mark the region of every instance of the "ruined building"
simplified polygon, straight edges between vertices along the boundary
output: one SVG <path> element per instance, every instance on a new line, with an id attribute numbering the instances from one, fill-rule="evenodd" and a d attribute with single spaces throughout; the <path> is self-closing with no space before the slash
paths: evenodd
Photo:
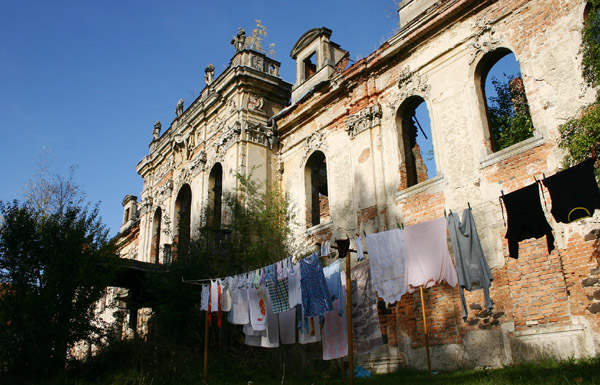
<path id="1" fill-rule="evenodd" d="M 120 235 L 122 256 L 150 263 L 167 264 L 177 245 L 192 240 L 201 222 L 201 209 L 211 203 L 210 220 L 226 223 L 228 215 L 220 203 L 222 193 L 236 188 L 235 172 L 247 174 L 253 169 L 257 180 L 279 183 L 291 198 L 299 219 L 295 234 L 308 244 L 358 233 L 373 233 L 441 217 L 445 211 L 459 213 L 470 204 L 494 280 L 490 291 L 494 306 L 492 313 L 485 312 L 482 291 L 466 292 L 470 318 L 462 320 L 458 290 L 444 284 L 425 290 L 434 370 L 462 366 L 493 366 L 545 356 L 576 357 L 595 355 L 600 351 L 599 216 L 568 224 L 555 223 L 547 208 L 546 213 L 556 238 L 556 248 L 549 255 L 544 238 L 521 241 L 519 260 L 508 257 L 505 222 L 498 197 L 560 170 L 564 152 L 557 147 L 558 127 L 595 99 L 595 91 L 586 87 L 581 76 L 579 50 L 587 3 L 581 0 L 404 0 L 399 3 L 400 31 L 368 56 L 348 66 L 349 53 L 332 40 L 333 31 L 323 27 L 311 29 L 300 37 L 290 53 L 297 67 L 294 85 L 279 78 L 280 63 L 238 44 L 228 67 L 214 78 L 214 67 L 206 70 L 206 88 L 186 109 L 179 103 L 174 120 L 163 134 L 157 121 L 148 153 L 136 167 L 145 183 L 139 199 L 128 195 L 123 202 L 125 213 Z M 484 83 L 494 64 L 513 54 L 522 74 L 515 87 L 525 91 L 533 130 L 521 140 L 501 149 L 492 134 Z M 425 367 L 425 358 L 420 299 L 408 293 L 395 305 L 381 307 L 380 321 L 386 344 L 363 359 L 376 370 L 390 370 L 399 365 Z M 430 117 L 429 151 L 423 147 L 421 126 L 412 119 L 418 109 Z"/>

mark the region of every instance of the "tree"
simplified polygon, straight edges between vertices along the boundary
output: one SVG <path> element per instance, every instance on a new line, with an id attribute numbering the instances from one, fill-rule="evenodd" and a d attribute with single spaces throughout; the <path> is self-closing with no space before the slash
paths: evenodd
<path id="1" fill-rule="evenodd" d="M 34 199 L 21 203 L 17 201 L 10 203 L 0 202 L 0 342 L 0 373 L 21 380 L 28 376 L 35 378 L 63 370 L 67 362 L 69 349 L 78 341 L 94 341 L 103 337 L 105 330 L 99 320 L 95 319 L 95 304 L 103 296 L 105 287 L 110 283 L 113 270 L 111 257 L 115 255 L 113 244 L 108 239 L 108 232 L 102 224 L 97 207 L 82 206 L 75 203 L 82 195 L 73 194 L 76 188 L 58 198 L 55 194 L 57 186 L 50 182 L 48 191 L 41 191 L 48 199 L 39 200 L 43 205 L 36 205 Z M 48 202 L 62 202 L 56 205 L 48 205 Z"/>
<path id="2" fill-rule="evenodd" d="M 203 318 L 196 307 L 200 302 L 200 289 L 182 283 L 182 278 L 189 279 L 224 277 L 250 271 L 283 259 L 295 253 L 291 235 L 291 227 L 294 217 L 290 212 L 288 199 L 280 189 L 274 186 L 268 186 L 263 189 L 249 176 L 237 175 L 239 188 L 235 191 L 224 194 L 223 204 L 225 208 L 227 221 L 224 225 L 210 221 L 208 217 L 213 213 L 212 207 L 205 207 L 203 223 L 187 248 L 182 248 L 165 274 L 157 274 L 151 278 L 147 289 L 155 300 L 152 306 L 154 313 L 152 330 L 164 337 L 196 344 L 203 339 L 196 333 Z"/>
<path id="3" fill-rule="evenodd" d="M 522 80 L 520 76 L 508 76 L 504 74 L 505 79 L 501 80 L 494 77 L 492 79 L 492 83 L 496 92 L 497 96 L 493 97 L 489 97 L 489 102 L 487 110 L 490 127 L 490 132 L 494 151 L 499 151 L 533 136 L 533 126 Z"/>
<path id="4" fill-rule="evenodd" d="M 275 58 L 276 51 L 275 50 L 275 43 L 270 43 L 268 51 L 263 47 L 263 42 L 267 36 L 267 30 L 265 26 L 261 24 L 261 19 L 255 19 L 256 27 L 252 30 L 252 34 L 246 38 L 245 44 L 245 48 L 254 50 L 269 55 L 273 58 Z"/>
<path id="5" fill-rule="evenodd" d="M 582 43 L 581 47 L 582 59 L 582 71 L 584 79 L 589 86 L 596 87 L 600 85 L 600 0 L 591 0 L 587 2 L 589 8 L 582 34 Z"/>
<path id="6" fill-rule="evenodd" d="M 75 166 L 70 166 L 67 177 L 52 171 L 51 157 L 51 149 L 44 147 L 38 156 L 35 175 L 27 181 L 23 189 L 23 197 L 26 204 L 39 213 L 43 215 L 61 211 L 68 205 L 82 205 L 85 201 L 85 195 L 78 185 L 74 181 Z"/>
<path id="7" fill-rule="evenodd" d="M 596 101 L 585 108 L 579 117 L 570 120 L 559 127 L 560 137 L 558 146 L 568 151 L 563 160 L 563 166 L 568 167 L 595 156 L 600 156 L 600 93 L 597 93 Z M 584 27 L 582 31 L 582 41 L 581 45 L 582 59 L 582 75 L 588 86 L 595 87 L 600 86 L 600 0 L 592 0 L 588 2 L 589 9 Z M 596 169 L 596 179 L 600 181 L 600 171 Z"/>

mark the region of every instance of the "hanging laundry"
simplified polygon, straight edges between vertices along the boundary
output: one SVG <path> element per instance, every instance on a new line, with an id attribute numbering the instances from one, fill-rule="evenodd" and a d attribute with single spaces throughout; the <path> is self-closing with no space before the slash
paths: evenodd
<path id="1" fill-rule="evenodd" d="M 325 314 L 322 332 L 323 358 L 325 360 L 329 360 L 344 357 L 348 355 L 347 319 L 347 315 L 341 315 L 344 309 L 341 300 L 335 300 L 333 304 L 334 306 L 334 311 Z M 340 274 L 340 279 L 342 283 L 342 300 L 345 296 L 345 284 L 346 278 L 345 273 L 343 270 Z"/>
<path id="2" fill-rule="evenodd" d="M 450 286 L 455 287 L 458 282 L 457 273 L 449 254 L 447 242 L 447 223 L 444 217 L 420 223 L 406 227 L 403 231 L 404 240 L 406 252 L 406 275 L 405 277 L 407 292 L 411 293 L 420 286 L 424 288 L 429 288 L 445 280 Z"/>
<path id="3" fill-rule="evenodd" d="M 301 273 L 301 281 L 302 301 L 304 317 L 309 317 L 321 315 L 333 309 L 321 263 L 315 252 L 314 254 L 300 261 Z"/>
<path id="4" fill-rule="evenodd" d="M 296 342 L 296 308 L 292 308 L 292 309 L 278 314 L 279 318 L 279 322 L 280 342 L 283 344 L 292 344 Z"/>
<path id="5" fill-rule="evenodd" d="M 552 208 L 551 212 L 557 222 L 568 223 L 593 215 L 595 209 L 600 209 L 600 191 L 596 182 L 594 171 L 594 159 L 589 159 L 581 163 L 568 169 L 559 172 L 554 175 L 544 179 L 543 183 L 549 190 L 552 201 Z"/>
<path id="6" fill-rule="evenodd" d="M 335 300 L 333 304 L 335 310 L 325 314 L 324 319 L 325 317 L 323 328 L 321 332 L 323 349 L 323 360 L 329 360 L 344 357 L 348 355 L 347 324 L 346 316 L 339 313 L 340 310 L 343 310 L 340 300 Z"/>
<path id="7" fill-rule="evenodd" d="M 245 344 L 250 346 L 261 347 L 262 333 L 261 331 L 257 331 L 252 328 L 251 324 L 247 324 L 243 326 L 243 331 L 245 335 Z"/>
<path id="8" fill-rule="evenodd" d="M 288 266 L 288 297 L 290 309 L 291 308 L 302 304 L 301 277 L 301 266 L 298 264 L 294 265 L 290 256 L 287 260 Z"/>
<path id="9" fill-rule="evenodd" d="M 508 218 L 508 228 L 505 237 L 508 241 L 509 252 L 509 256 L 516 259 L 518 258 L 519 242 L 526 239 L 533 238 L 539 238 L 546 235 L 547 245 L 549 254 L 554 248 L 554 237 L 552 233 L 552 229 L 547 221 L 541 206 L 537 182 L 518 190 L 502 196 L 505 205 Z"/>
<path id="10" fill-rule="evenodd" d="M 339 258 L 343 258 L 346 257 L 349 251 L 350 244 L 350 240 L 348 239 L 339 239 L 335 241 L 338 248 L 339 256 Z"/>
<path id="11" fill-rule="evenodd" d="M 228 312 L 231 310 L 232 301 L 230 288 L 229 287 L 229 279 L 227 279 L 232 277 L 227 277 L 229 278 L 221 279 L 219 280 L 219 284 L 221 288 L 221 294 L 220 303 L 221 311 Z"/>
<path id="12" fill-rule="evenodd" d="M 265 268 L 266 272 L 265 282 L 268 290 L 270 300 L 273 306 L 272 311 L 275 313 L 279 313 L 284 312 L 290 309 L 289 303 L 288 286 L 288 278 L 278 280 L 275 275 L 276 268 L 275 264 Z"/>
<path id="13" fill-rule="evenodd" d="M 211 280 L 210 287 L 210 294 L 208 310 L 208 316 L 209 324 L 213 323 L 212 322 L 212 313 L 217 311 L 217 319 L 218 327 L 222 327 L 222 315 L 220 303 L 221 299 L 221 287 L 218 280 Z"/>
<path id="14" fill-rule="evenodd" d="M 321 341 L 321 330 L 319 321 L 319 317 L 311 317 L 305 319 L 307 327 L 303 327 L 299 328 L 298 339 L 299 344 L 304 344 L 315 343 Z"/>
<path id="15" fill-rule="evenodd" d="M 482 289 L 484 290 L 485 305 L 488 312 L 492 310 L 493 305 L 490 298 L 489 289 L 493 277 L 486 260 L 477 231 L 471 209 L 468 208 L 463 211 L 462 224 L 458 215 L 451 212 L 448 216 L 448 222 L 450 237 L 452 242 L 456 265 L 459 284 L 459 290 L 462 306 L 462 316 L 466 321 L 468 314 L 467 306 L 464 295 L 464 289 L 471 291 Z"/>
<path id="16" fill-rule="evenodd" d="M 371 285 L 370 269 L 367 261 L 363 261 L 351 269 L 351 295 L 353 332 L 355 349 L 358 354 L 365 354 L 384 344 L 383 343 L 377 308 L 377 299 Z"/>
<path id="17" fill-rule="evenodd" d="M 330 242 L 331 241 L 327 240 L 322 244 L 321 249 L 321 256 L 326 257 L 324 256 L 329 256 L 331 253 L 331 249 Z"/>
<path id="18" fill-rule="evenodd" d="M 261 347 L 268 348 L 274 348 L 279 347 L 279 323 L 278 316 L 273 311 L 273 306 L 271 302 L 271 299 L 267 291 L 267 304 L 266 327 L 263 331 L 261 337 Z"/>
<path id="19" fill-rule="evenodd" d="M 377 292 L 378 296 L 382 298 L 389 303 L 393 303 L 400 300 L 402 295 L 406 292 L 405 269 L 405 265 L 406 251 L 404 246 L 403 233 L 398 229 L 391 229 L 393 230 L 367 235 L 366 240 L 369 256 L 369 263 L 373 289 Z"/>
<path id="20" fill-rule="evenodd" d="M 209 285 L 205 284 L 206 285 L 202 285 L 201 298 L 201 305 L 200 310 L 204 311 L 208 311 L 209 303 L 210 292 Z"/>
<path id="21" fill-rule="evenodd" d="M 250 323 L 249 312 L 248 296 L 247 292 L 248 288 L 246 274 L 242 274 L 235 277 L 238 278 L 237 279 L 232 292 L 232 308 L 228 315 L 228 321 L 233 324 L 242 325 Z"/>
<path id="22" fill-rule="evenodd" d="M 327 285 L 328 291 L 332 302 L 338 299 L 342 302 L 338 310 L 340 315 L 344 313 L 344 294 L 340 272 L 340 262 L 341 261 L 337 260 L 331 264 L 322 269 L 323 271 Z"/>
<path id="23" fill-rule="evenodd" d="M 285 260 L 283 260 L 276 263 L 277 269 L 277 278 L 278 280 L 287 278 L 287 270 L 286 265 L 285 263 L 287 259 Z"/>
<path id="24" fill-rule="evenodd" d="M 357 260 L 359 262 L 363 260 L 364 259 L 364 255 L 362 239 L 360 236 L 356 236 L 355 239 L 356 248 Z"/>
<path id="25" fill-rule="evenodd" d="M 253 329 L 257 331 L 265 330 L 266 326 L 267 304 L 267 298 L 266 289 L 260 285 L 259 288 L 250 287 L 248 290 L 248 298 L 250 319 L 250 323 Z"/>

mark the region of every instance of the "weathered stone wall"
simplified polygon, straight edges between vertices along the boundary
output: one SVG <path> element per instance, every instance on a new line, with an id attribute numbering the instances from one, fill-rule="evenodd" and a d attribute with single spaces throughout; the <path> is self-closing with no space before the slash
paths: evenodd
<path id="1" fill-rule="evenodd" d="M 173 217 L 176 196 L 183 183 L 189 183 L 192 191 L 192 229 L 197 228 L 207 196 L 209 173 L 216 162 L 223 164 L 223 190 L 236 188 L 235 172 L 248 173 L 251 169 L 260 181 L 279 181 L 291 199 L 297 218 L 295 236 L 305 246 L 358 233 L 372 233 L 437 218 L 450 211 L 460 213 L 470 204 L 494 280 L 490 291 L 494 306 L 492 313 L 485 311 L 482 290 L 465 294 L 470 313 L 466 321 L 462 320 L 458 290 L 443 284 L 424 290 L 426 312 L 434 370 L 466 366 L 498 366 L 508 362 L 551 356 L 566 358 L 593 355 L 600 351 L 600 216 L 570 224 L 556 224 L 550 214 L 551 198 L 544 194 L 546 215 L 556 235 L 556 249 L 549 254 L 544 239 L 522 241 L 518 261 L 508 257 L 505 222 L 499 196 L 522 188 L 560 169 L 563 153 L 557 146 L 559 125 L 575 115 L 596 96 L 594 90 L 586 88 L 581 78 L 579 48 L 585 1 L 576 0 L 502 1 L 442 0 L 420 9 L 416 1 L 406 8 L 411 21 L 373 53 L 344 70 L 340 67 L 283 111 L 291 86 L 263 74 L 254 53 L 245 51 L 235 55 L 231 66 L 194 102 L 161 138 L 151 143 L 151 152 L 137 167 L 145 182 L 140 211 L 139 233 L 124 240 L 123 252 L 136 247 L 139 260 L 149 260 L 153 214 L 160 205 L 167 219 Z M 532 137 L 500 151 L 492 152 L 481 79 L 489 53 L 511 50 L 518 60 L 535 130 Z M 422 307 L 418 291 L 391 306 L 381 305 L 380 321 L 387 344 L 360 360 L 377 371 L 390 371 L 399 365 L 426 368 Z M 436 176 L 428 180 L 421 164 L 418 183 L 409 187 L 402 131 L 402 111 L 418 97 L 425 100 L 430 117 Z M 312 227 L 307 161 L 318 150 L 326 156 L 328 197 L 321 223 Z M 314 41 L 298 41 L 298 58 L 313 50 L 325 52 L 336 44 L 316 36 Z M 279 143 L 267 143 L 267 120 L 274 117 Z M 255 78 L 247 85 L 233 87 L 229 80 L 243 74 L 245 70 Z M 160 239 L 172 239 L 173 222 Z"/>
<path id="2" fill-rule="evenodd" d="M 421 23 L 413 23 L 371 55 L 331 79 L 330 87 L 318 90 L 277 118 L 282 137 L 283 185 L 299 208 L 306 202 L 302 169 L 308 156 L 318 149 L 327 156 L 331 224 L 297 228 L 298 237 L 307 237 L 307 243 L 345 237 L 355 233 L 383 231 L 401 223 L 405 226 L 440 217 L 450 210 L 459 213 L 470 204 L 494 279 L 491 294 L 495 307 L 489 315 L 484 309 L 482 292 L 465 293 L 470 312 L 467 321 L 462 321 L 458 289 L 443 284 L 424 291 L 434 369 L 461 366 L 496 366 L 515 360 L 554 356 L 560 357 L 594 355 L 600 347 L 597 312 L 599 306 L 597 221 L 592 219 L 568 225 L 556 224 L 549 213 L 551 200 L 545 192 L 546 215 L 554 230 L 557 248 L 549 255 L 545 239 L 521 241 L 519 260 L 509 259 L 502 210 L 498 199 L 502 192 L 515 191 L 559 170 L 563 154 L 557 147 L 558 127 L 593 99 L 593 91 L 584 87 L 580 74 L 578 53 L 585 2 L 577 1 L 449 1 L 438 3 Z M 502 48 L 510 49 L 519 61 L 535 131 L 533 137 L 494 154 L 491 150 L 482 93 L 478 81 L 478 67 L 487 52 Z M 379 318 L 388 344 L 364 359 L 377 370 L 387 370 L 399 364 L 425 367 L 423 322 L 419 294 L 408 295 Z M 398 112 L 411 95 L 424 98 L 430 115 L 437 173 L 434 178 L 407 188 Z M 299 223 L 307 223 L 301 210 Z"/>

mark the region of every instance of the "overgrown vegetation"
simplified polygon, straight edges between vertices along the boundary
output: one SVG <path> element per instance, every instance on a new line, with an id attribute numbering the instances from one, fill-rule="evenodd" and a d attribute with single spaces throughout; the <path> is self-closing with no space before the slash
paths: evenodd
<path id="1" fill-rule="evenodd" d="M 0 203 L 0 376 L 4 376 L 6 383 L 16 379 L 20 383 L 62 372 L 69 361 L 70 349 L 79 341 L 102 344 L 107 331 L 94 314 L 96 301 L 100 299 L 114 272 L 110 264 L 115 251 L 107 236 L 107 231 L 101 223 L 98 208 L 80 204 L 83 197 L 70 178 L 53 177 L 45 168 L 43 173 L 28 185 L 31 194 L 25 202 Z"/>
<path id="2" fill-rule="evenodd" d="M 193 385 L 202 383 L 202 356 L 192 351 L 162 351 L 155 353 L 139 341 L 116 344 L 108 354 L 96 357 L 83 367 L 71 372 L 69 376 L 65 376 L 39 383 L 39 385 L 121 385 L 125 384 L 148 385 Z M 447 372 L 436 372 L 430 380 L 427 370 L 401 369 L 394 373 L 383 375 L 375 375 L 369 378 L 355 378 L 355 384 L 383 385 L 387 384 L 426 385 L 434 384 L 461 385 L 502 385 L 525 384 L 533 385 L 586 384 L 599 384 L 600 358 L 560 361 L 548 360 L 536 363 L 516 364 L 494 369 L 485 368 Z M 257 348 L 250 352 L 248 360 L 217 361 L 220 357 L 211 357 L 214 361 L 207 383 L 213 385 L 238 384 L 247 384 L 251 380 L 254 384 L 269 385 L 333 385 L 342 384 L 340 368 L 333 365 L 320 371 L 301 372 L 304 362 L 289 360 L 286 374 L 282 382 L 282 373 L 273 368 L 273 361 L 277 362 L 277 353 L 272 350 Z M 142 362 L 142 357 L 151 358 Z M 296 368 L 294 375 L 289 372 Z"/>
<path id="3" fill-rule="evenodd" d="M 598 157 L 600 150 L 600 93 L 597 92 L 596 101 L 583 110 L 581 116 L 570 120 L 559 127 L 560 134 L 559 147 L 568 150 L 563 162 L 564 167 L 569 167 L 591 157 Z M 588 15 L 582 33 L 582 44 L 581 49 L 582 57 L 582 71 L 583 77 L 588 86 L 597 88 L 600 84 L 600 0 L 590 0 L 588 4 Z M 596 176 L 600 181 L 600 172 L 596 168 Z"/>
<path id="4" fill-rule="evenodd" d="M 533 125 L 529 110 L 529 107 L 521 77 L 516 75 L 508 76 L 504 73 L 504 79 L 492 78 L 492 84 L 498 96 L 490 97 L 487 111 L 493 150 L 498 151 L 520 142 L 533 136 Z"/>
<path id="5" fill-rule="evenodd" d="M 582 58 L 582 68 L 583 76 L 587 84 L 592 87 L 598 87 L 600 84 L 600 0 L 590 0 L 588 3 L 588 12 L 584 27 L 582 31 L 582 44 L 581 48 Z"/>
<path id="6" fill-rule="evenodd" d="M 263 45 L 263 44 L 268 35 L 266 27 L 262 23 L 260 19 L 255 19 L 256 27 L 252 29 L 252 34 L 246 38 L 245 44 L 245 48 L 254 50 L 270 56 L 274 59 L 276 54 L 275 47 L 275 43 L 270 43 L 267 50 Z"/>
<path id="7" fill-rule="evenodd" d="M 162 370 L 173 371 L 170 376 L 186 373 L 191 370 L 198 377 L 203 370 L 205 312 L 198 311 L 201 300 L 201 286 L 181 282 L 185 280 L 212 279 L 248 272 L 283 259 L 294 253 L 291 235 L 291 225 L 294 219 L 290 212 L 288 200 L 281 190 L 273 186 L 260 186 L 249 176 L 237 175 L 239 188 L 235 191 L 223 195 L 224 224 L 216 223 L 210 218 L 214 213 L 213 207 L 205 207 L 201 226 L 187 248 L 179 250 L 167 273 L 157 274 L 151 277 L 147 289 L 154 301 L 150 305 L 154 312 L 147 341 L 138 343 L 144 346 L 145 355 L 137 357 L 139 362 L 131 366 L 144 368 L 145 373 L 157 383 L 168 377 Z M 211 379 L 220 378 L 236 379 L 245 384 L 250 378 L 254 381 L 268 379 L 283 371 L 284 363 L 288 362 L 288 373 L 295 370 L 289 368 L 295 362 L 301 362 L 312 354 L 319 359 L 318 368 L 328 367 L 328 363 L 322 363 L 320 346 L 288 346 L 276 349 L 253 348 L 245 345 L 241 327 L 230 324 L 226 319 L 227 313 L 223 314 L 222 327 L 217 327 L 217 314 L 213 313 L 209 336 L 209 374 Z M 296 374 L 306 373 L 307 366 L 298 366 Z M 188 381 L 184 374 L 179 383 Z"/>

